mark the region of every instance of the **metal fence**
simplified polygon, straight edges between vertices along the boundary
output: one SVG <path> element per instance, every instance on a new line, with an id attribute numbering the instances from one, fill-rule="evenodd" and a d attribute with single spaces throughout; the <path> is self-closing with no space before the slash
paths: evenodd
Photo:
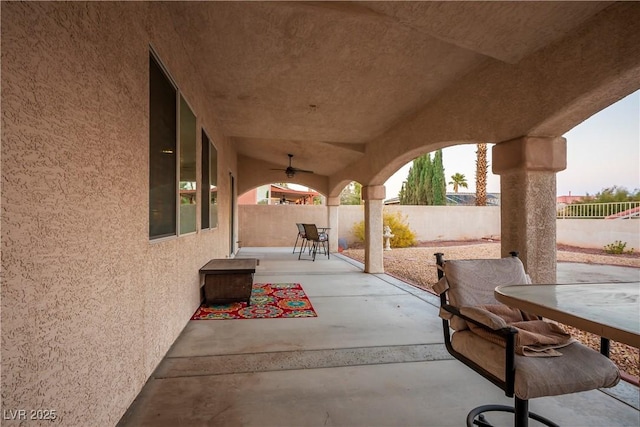
<path id="1" fill-rule="evenodd" d="M 568 204 L 570 205 L 559 204 L 557 208 L 557 219 L 571 218 L 614 219 L 640 218 L 640 202 L 614 202 L 612 203 Z"/>

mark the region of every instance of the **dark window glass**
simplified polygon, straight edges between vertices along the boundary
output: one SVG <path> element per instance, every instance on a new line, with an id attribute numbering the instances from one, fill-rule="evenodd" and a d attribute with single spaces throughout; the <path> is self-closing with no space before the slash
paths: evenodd
<path id="1" fill-rule="evenodd" d="M 154 57 L 150 54 L 149 69 L 149 91 L 150 95 L 149 110 L 149 177 L 150 183 L 149 192 L 149 235 L 151 239 L 176 235 L 177 210 L 176 143 L 176 130 L 177 126 L 176 103 L 176 90 Z"/>
<path id="2" fill-rule="evenodd" d="M 210 141 L 203 128 L 202 133 L 202 140 L 201 149 L 202 149 L 201 158 L 201 229 L 208 229 L 210 226 L 210 205 L 209 201 L 210 197 L 209 168 L 209 151 Z"/>

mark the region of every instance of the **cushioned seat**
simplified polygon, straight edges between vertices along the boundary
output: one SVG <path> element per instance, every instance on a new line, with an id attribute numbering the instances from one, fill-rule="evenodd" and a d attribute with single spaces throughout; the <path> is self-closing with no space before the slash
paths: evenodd
<path id="1" fill-rule="evenodd" d="M 515 398 L 515 406 L 487 405 L 471 410 L 467 419 L 467 425 L 491 426 L 484 417 L 483 412 L 500 411 L 515 413 L 514 423 L 516 427 L 527 427 L 529 416 L 549 426 L 557 426 L 552 421 L 528 411 L 528 400 L 532 398 L 560 395 L 613 386 L 621 380 L 619 370 L 607 357 L 571 339 L 562 331 L 565 338 L 550 354 L 557 354 L 553 357 L 534 357 L 517 354 L 518 328 L 534 324 L 560 329 L 555 325 L 543 322 L 538 317 L 500 304 L 494 297 L 494 288 L 504 285 L 526 285 L 532 283 L 520 260 L 515 256 L 498 259 L 444 261 L 442 254 L 436 254 L 440 281 L 433 289 L 440 294 L 441 304 L 440 315 L 443 319 L 443 329 L 446 347 L 452 355 L 504 390 L 506 395 Z M 508 323 L 494 312 L 512 313 L 516 311 L 523 321 Z M 548 356 L 542 352 L 538 356 Z M 521 328 L 520 335 L 525 332 Z"/>
<path id="2" fill-rule="evenodd" d="M 515 383 L 514 392 L 517 397 L 524 400 L 540 397 L 567 394 L 601 388 L 611 387 L 617 384 L 620 379 L 619 371 L 611 361 L 597 352 L 577 342 L 561 349 L 562 357 L 532 357 L 515 355 Z M 452 345 L 454 349 L 467 357 L 503 381 L 505 380 L 505 348 L 491 342 L 468 330 L 455 332 L 452 337 Z"/>

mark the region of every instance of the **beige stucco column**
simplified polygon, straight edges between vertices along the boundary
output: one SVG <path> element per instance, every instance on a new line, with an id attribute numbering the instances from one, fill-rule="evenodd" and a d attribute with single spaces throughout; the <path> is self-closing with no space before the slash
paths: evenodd
<path id="1" fill-rule="evenodd" d="M 365 210 L 365 272 L 370 273 L 384 273 L 383 256 L 383 203 L 386 193 L 385 187 L 381 185 L 376 186 L 362 186 L 362 198 L 364 202 Z"/>
<path id="2" fill-rule="evenodd" d="M 340 197 L 327 197 L 328 215 L 328 227 L 330 227 L 329 234 L 329 244 L 330 250 L 334 252 L 338 250 L 339 220 L 339 213 Z"/>
<path id="3" fill-rule="evenodd" d="M 502 256 L 507 256 L 510 251 L 518 251 L 523 262 L 534 283 L 555 283 L 556 279 L 556 172 L 566 169 L 566 140 L 561 137 L 531 137 L 527 136 L 497 144 L 492 149 L 493 172 L 501 176 L 501 248 Z"/>

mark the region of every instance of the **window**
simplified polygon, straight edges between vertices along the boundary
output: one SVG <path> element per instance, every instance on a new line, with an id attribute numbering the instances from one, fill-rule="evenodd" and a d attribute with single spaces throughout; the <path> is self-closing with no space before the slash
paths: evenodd
<path id="1" fill-rule="evenodd" d="M 150 53 L 149 70 L 149 166 L 149 238 L 154 239 L 175 235 L 177 214 L 176 203 L 176 135 L 177 128 L 176 103 L 177 89 L 171 82 L 154 56 Z"/>
<path id="2" fill-rule="evenodd" d="M 210 174 L 210 227 L 214 228 L 218 226 L 218 205 L 217 182 L 217 150 L 211 143 L 209 148 Z"/>
<path id="3" fill-rule="evenodd" d="M 201 196 L 202 201 L 201 212 L 201 229 L 216 228 L 218 224 L 217 205 L 217 149 L 211 144 L 210 140 L 204 130 L 202 130 L 202 136 L 201 177 L 202 181 Z"/>
<path id="4" fill-rule="evenodd" d="M 196 118 L 189 106 L 182 96 L 180 96 L 180 143 L 179 147 L 180 151 L 180 179 L 179 183 L 180 205 L 179 215 L 180 227 L 180 234 L 190 233 L 196 231 L 196 193 L 197 189 L 196 182 Z"/>
<path id="5" fill-rule="evenodd" d="M 210 142 L 203 128 L 201 140 L 202 141 L 201 148 L 201 202 L 201 229 L 208 229 L 210 226 L 210 203 L 208 202 L 210 197 L 209 176 L 210 175 L 209 168 L 209 150 Z"/>

